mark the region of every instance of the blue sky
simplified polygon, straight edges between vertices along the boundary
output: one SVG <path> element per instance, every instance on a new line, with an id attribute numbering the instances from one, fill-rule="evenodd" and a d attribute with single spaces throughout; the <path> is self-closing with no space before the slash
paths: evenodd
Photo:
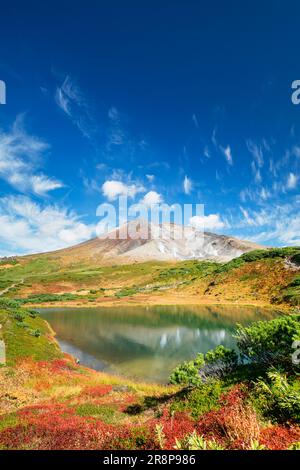
<path id="1" fill-rule="evenodd" d="M 295 1 L 168 1 L 55 1 L 50 2 L 18 1 L 1 5 L 0 57 L 0 79 L 6 82 L 8 102 L 0 107 L 0 256 L 43 251 L 77 243 L 94 235 L 97 205 L 103 202 L 114 202 L 118 194 L 128 194 L 130 201 L 163 201 L 167 203 L 200 203 L 205 205 L 206 229 L 247 239 L 268 245 L 300 245 L 299 183 L 300 171 L 300 107 L 291 102 L 291 82 L 300 78 L 300 64 L 298 56 L 300 3 Z"/>

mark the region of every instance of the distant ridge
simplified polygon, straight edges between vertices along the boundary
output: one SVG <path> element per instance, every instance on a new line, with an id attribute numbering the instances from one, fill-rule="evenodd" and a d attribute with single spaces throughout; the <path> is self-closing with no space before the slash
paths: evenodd
<path id="1" fill-rule="evenodd" d="M 233 237 L 206 232 L 202 234 L 192 227 L 185 227 L 184 238 L 177 239 L 181 226 L 173 224 L 162 224 L 158 225 L 148 223 L 149 239 L 127 237 L 126 239 L 119 239 L 118 235 L 121 230 L 124 230 L 125 225 L 110 232 L 115 239 L 105 238 L 94 238 L 90 240 L 71 247 L 47 253 L 47 256 L 58 258 L 66 263 L 77 262 L 81 262 L 111 264 L 126 264 L 134 262 L 143 262 L 152 260 L 163 261 L 175 261 L 196 259 L 201 260 L 212 260 L 222 262 L 226 262 L 241 255 L 246 252 L 256 249 L 262 249 L 267 247 L 250 242 L 238 239 Z M 160 236 L 157 238 L 158 231 L 160 231 Z M 167 235 L 171 233 L 171 237 Z"/>

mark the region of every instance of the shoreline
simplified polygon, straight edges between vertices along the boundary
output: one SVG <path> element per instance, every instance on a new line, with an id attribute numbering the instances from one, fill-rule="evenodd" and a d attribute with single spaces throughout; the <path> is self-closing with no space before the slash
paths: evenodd
<path id="1" fill-rule="evenodd" d="M 88 302 L 70 301 L 64 302 L 60 301 L 56 302 L 30 303 L 23 305 L 23 308 L 82 308 L 91 309 L 105 307 L 158 307 L 171 306 L 176 307 L 176 306 L 211 307 L 220 307 L 224 306 L 229 307 L 253 307 L 264 308 L 272 310 L 278 310 L 288 312 L 292 311 L 293 307 L 286 304 L 272 304 L 268 302 L 260 301 L 234 301 L 224 301 L 216 302 L 215 300 L 211 301 L 204 300 L 198 301 L 194 298 L 177 299 L 168 301 L 168 299 L 148 299 L 148 301 L 138 300 L 131 298 L 123 298 L 121 299 L 109 299 L 104 301 L 94 302 Z"/>

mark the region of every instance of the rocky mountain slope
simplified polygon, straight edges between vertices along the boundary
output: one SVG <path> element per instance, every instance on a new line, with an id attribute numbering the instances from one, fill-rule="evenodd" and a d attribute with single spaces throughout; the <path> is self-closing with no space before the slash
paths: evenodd
<path id="1" fill-rule="evenodd" d="M 173 224 L 147 224 L 146 232 L 144 225 L 136 229 L 137 234 L 132 234 L 134 230 L 133 224 L 138 222 L 131 222 L 127 225 L 110 232 L 109 237 L 103 238 L 95 238 L 72 247 L 54 252 L 56 256 L 66 261 L 72 260 L 77 261 L 99 262 L 107 264 L 126 264 L 132 262 L 142 262 L 151 260 L 164 261 L 174 261 L 195 259 L 202 260 L 213 260 L 223 262 L 229 261 L 234 258 L 254 249 L 265 248 L 254 243 L 223 235 L 206 232 L 202 233 L 191 227 L 184 227 Z"/>

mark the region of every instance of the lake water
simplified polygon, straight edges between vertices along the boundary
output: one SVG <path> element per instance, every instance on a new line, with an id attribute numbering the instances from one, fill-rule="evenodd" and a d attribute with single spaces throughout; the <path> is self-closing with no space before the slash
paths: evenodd
<path id="1" fill-rule="evenodd" d="M 166 383 L 171 370 L 182 361 L 193 358 L 199 352 L 206 352 L 221 344 L 227 347 L 236 347 L 232 334 L 235 330 L 236 322 L 246 325 L 259 320 L 269 320 L 279 313 L 268 309 L 234 306 L 167 306 L 161 307 L 153 307 L 52 308 L 40 310 L 42 317 L 46 319 L 57 334 L 57 339 L 63 351 L 71 354 L 79 359 L 81 363 L 95 369 L 124 376 L 142 381 Z"/>

